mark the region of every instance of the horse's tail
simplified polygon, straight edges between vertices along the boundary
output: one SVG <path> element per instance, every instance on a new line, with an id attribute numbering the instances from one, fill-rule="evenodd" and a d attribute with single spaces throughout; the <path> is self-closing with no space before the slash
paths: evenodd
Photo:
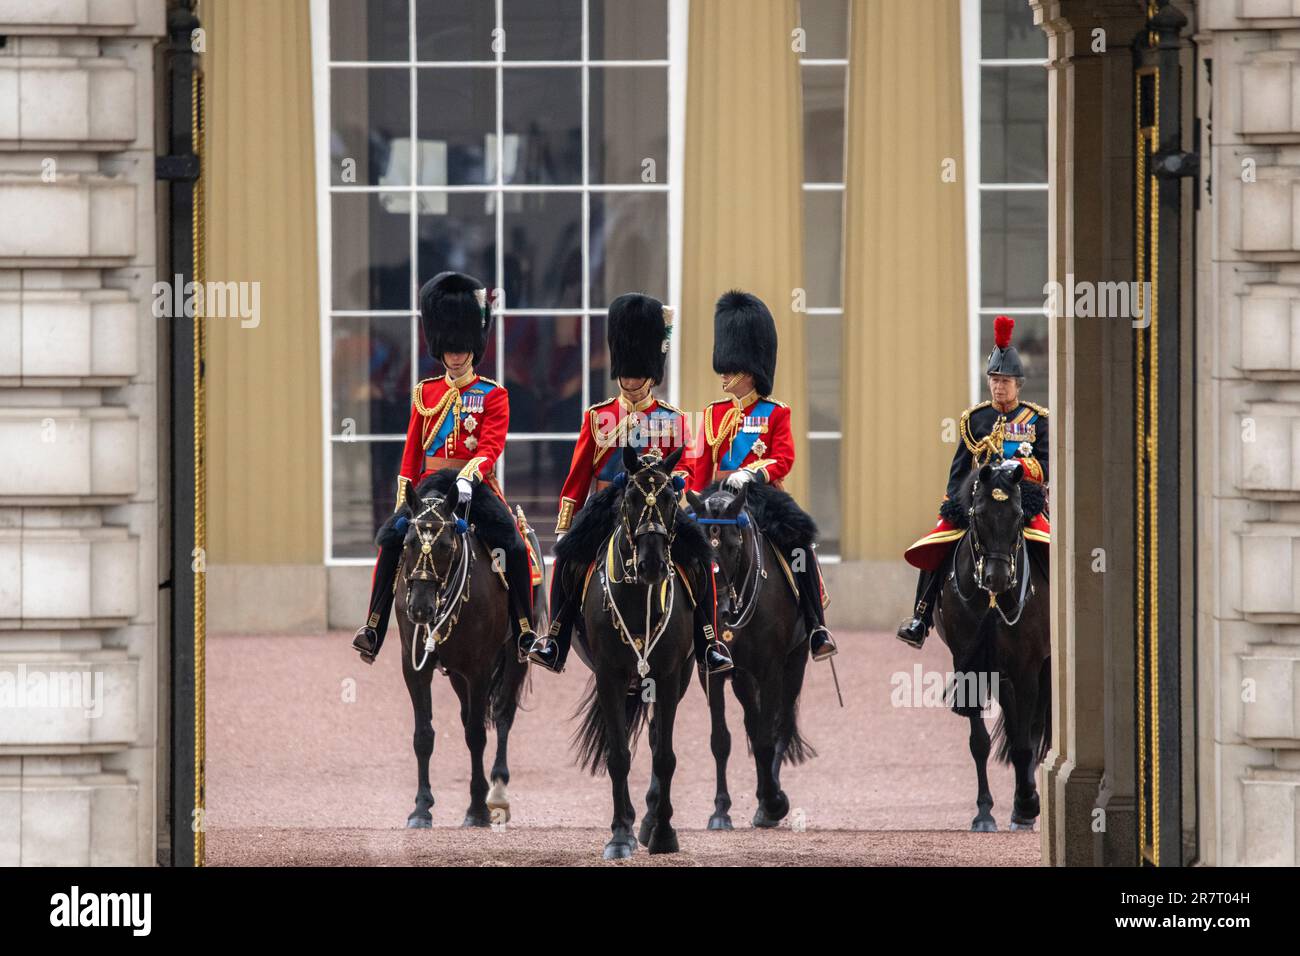
<path id="1" fill-rule="evenodd" d="M 498 653 L 489 685 L 487 706 L 484 710 L 485 725 L 490 729 L 495 723 L 508 717 L 512 711 L 518 708 L 525 686 L 531 679 L 531 672 L 517 673 L 519 668 L 526 668 L 527 664 L 519 664 L 515 650 L 513 641 L 506 641 Z"/>
<path id="2" fill-rule="evenodd" d="M 817 756 L 817 750 L 801 735 L 798 725 L 798 716 L 799 698 L 796 698 L 790 710 L 788 724 L 783 720 L 778 728 L 777 746 L 783 749 L 783 763 L 795 765 L 801 764 Z"/>
<path id="3" fill-rule="evenodd" d="M 595 776 L 606 771 L 610 743 L 605 720 L 600 707 L 595 678 L 589 681 L 586 693 L 573 717 L 581 717 L 581 723 L 571 742 L 577 754 L 578 766 Z M 630 741 L 634 744 L 645 724 L 648 713 L 640 694 L 626 695 L 626 724 Z"/>
<path id="4" fill-rule="evenodd" d="M 1040 670 L 1035 709 L 1030 727 L 1029 745 L 1036 763 L 1043 763 L 1052 745 L 1050 657 L 1044 661 Z M 996 759 L 1005 764 L 1011 764 L 1010 740 L 1005 725 L 1005 709 L 999 713 L 991 739 L 996 748 Z"/>

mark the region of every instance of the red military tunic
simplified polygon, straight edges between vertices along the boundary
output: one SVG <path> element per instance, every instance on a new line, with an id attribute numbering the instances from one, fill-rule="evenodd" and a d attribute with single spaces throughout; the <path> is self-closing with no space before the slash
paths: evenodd
<path id="1" fill-rule="evenodd" d="M 582 507 L 592 488 L 593 482 L 602 486 L 612 480 L 622 469 L 622 449 L 628 445 L 640 451 L 655 449 L 664 457 L 687 444 L 686 419 L 684 412 L 650 395 L 634 405 L 621 394 L 615 397 L 589 407 L 584 414 L 568 475 L 562 487 L 556 533 L 569 530 L 575 512 Z M 688 467 L 683 463 L 674 473 L 688 476 Z"/>
<path id="2" fill-rule="evenodd" d="M 689 451 L 686 459 L 689 472 L 687 488 L 701 492 L 713 481 L 739 469 L 760 473 L 775 488 L 783 490 L 783 479 L 792 469 L 795 458 L 795 447 L 791 429 L 791 414 L 789 406 L 752 392 L 743 399 L 724 399 L 711 403 L 705 410 L 703 418 L 703 440 L 693 456 Z"/>

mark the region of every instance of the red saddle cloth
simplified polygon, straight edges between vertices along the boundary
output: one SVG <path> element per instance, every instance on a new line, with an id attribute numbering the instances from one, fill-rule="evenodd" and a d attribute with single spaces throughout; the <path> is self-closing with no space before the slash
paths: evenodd
<path id="1" fill-rule="evenodd" d="M 941 566 L 954 544 L 966 534 L 967 529 L 958 527 L 941 518 L 933 530 L 910 546 L 905 552 L 905 559 L 916 568 L 926 571 L 935 571 Z M 1026 541 L 1047 548 L 1050 543 L 1050 524 L 1045 515 L 1039 514 L 1030 519 L 1024 531 Z"/>

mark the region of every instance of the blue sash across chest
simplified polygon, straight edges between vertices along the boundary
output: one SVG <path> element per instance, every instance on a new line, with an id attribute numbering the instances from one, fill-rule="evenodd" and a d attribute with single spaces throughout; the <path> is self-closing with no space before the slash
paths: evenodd
<path id="1" fill-rule="evenodd" d="M 719 470 L 731 471 L 739 468 L 751 452 L 754 444 L 767 430 L 775 404 L 770 401 L 758 401 L 745 417 L 741 428 L 732 440 L 729 449 L 719 459 L 718 466 Z"/>
<path id="2" fill-rule="evenodd" d="M 644 414 L 646 421 L 644 427 L 629 427 L 626 444 L 631 447 L 638 449 L 646 448 L 656 439 L 672 433 L 675 413 L 663 407 L 657 407 L 648 412 L 635 414 Z M 603 462 L 596 477 L 602 481 L 611 481 L 623 470 L 622 445 L 615 445 L 606 451 Z"/>
<path id="3" fill-rule="evenodd" d="M 474 413 L 481 418 L 484 410 L 485 397 L 495 386 L 481 379 L 461 392 L 462 410 L 460 417 L 449 413 L 444 419 L 428 448 L 430 454 L 444 446 L 458 420 Z"/>

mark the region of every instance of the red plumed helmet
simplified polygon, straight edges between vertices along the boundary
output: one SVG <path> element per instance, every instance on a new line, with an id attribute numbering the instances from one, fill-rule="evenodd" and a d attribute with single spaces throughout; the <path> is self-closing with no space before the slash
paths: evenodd
<path id="1" fill-rule="evenodd" d="M 1007 348 L 1011 342 L 1013 329 L 1015 324 L 1013 319 L 1005 315 L 998 315 L 995 319 L 994 326 L 995 342 L 998 348 L 1003 349 Z"/>

